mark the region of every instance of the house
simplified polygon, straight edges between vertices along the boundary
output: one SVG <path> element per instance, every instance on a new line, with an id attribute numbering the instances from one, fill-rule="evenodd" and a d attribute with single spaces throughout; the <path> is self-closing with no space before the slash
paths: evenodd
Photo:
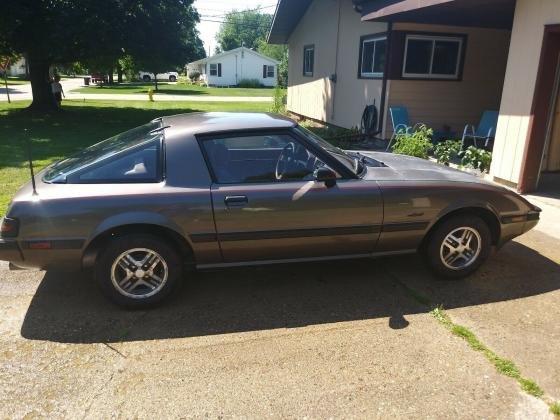
<path id="1" fill-rule="evenodd" d="M 19 77 L 26 77 L 28 76 L 28 72 L 27 65 L 25 58 L 22 57 L 17 60 L 10 65 L 7 72 L 8 76 Z"/>
<path id="2" fill-rule="evenodd" d="M 188 75 L 196 72 L 200 73 L 202 81 L 211 86 L 235 86 L 244 80 L 258 80 L 261 85 L 271 87 L 276 85 L 277 81 L 277 76 L 278 62 L 244 46 L 187 64 L 187 71 Z"/>
<path id="3" fill-rule="evenodd" d="M 391 137 L 392 129 L 387 107 L 400 105 L 408 108 L 412 123 L 423 122 L 437 130 L 448 130 L 450 135 L 460 138 L 465 123 L 476 123 L 484 110 L 500 110 L 490 173 L 494 180 L 524 192 L 539 190 L 549 174 L 560 171 L 560 101 L 558 97 L 560 73 L 560 0 L 279 0 L 269 38 L 270 43 L 288 43 L 290 57 L 287 108 L 292 113 L 346 128 L 359 125 L 364 106 L 374 103 L 379 107 L 381 135 Z M 554 181 L 559 185 L 560 175 Z"/>

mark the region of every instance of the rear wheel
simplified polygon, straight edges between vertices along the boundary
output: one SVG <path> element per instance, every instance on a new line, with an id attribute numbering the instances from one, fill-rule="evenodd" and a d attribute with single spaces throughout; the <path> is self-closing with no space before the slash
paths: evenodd
<path id="1" fill-rule="evenodd" d="M 179 257 L 174 249 L 154 236 L 142 234 L 130 234 L 112 241 L 100 256 L 95 266 L 95 277 L 103 293 L 111 300 L 119 305 L 129 307 L 147 307 L 157 304 L 169 295 L 179 283 L 182 275 L 182 267 Z"/>
<path id="2" fill-rule="evenodd" d="M 172 75 L 169 76 L 169 81 L 172 82 L 176 82 L 177 78 L 176 80 L 176 76 Z"/>
<path id="3" fill-rule="evenodd" d="M 148 82 L 151 81 L 151 77 L 148 75 L 143 75 L 142 79 L 143 79 L 144 82 Z"/>
<path id="4" fill-rule="evenodd" d="M 465 215 L 452 217 L 441 224 L 430 236 L 424 253 L 427 262 L 436 275 L 449 279 L 457 279 L 465 277 L 477 270 L 489 256 L 492 242 L 491 233 L 487 224 L 477 216 Z"/>

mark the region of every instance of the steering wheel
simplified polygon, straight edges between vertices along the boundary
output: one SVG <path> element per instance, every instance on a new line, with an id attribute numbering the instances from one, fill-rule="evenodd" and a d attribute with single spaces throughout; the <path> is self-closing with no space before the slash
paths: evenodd
<path id="1" fill-rule="evenodd" d="M 294 161 L 295 151 L 296 147 L 295 143 L 291 142 L 284 147 L 279 156 L 277 163 L 276 162 L 275 176 L 277 180 L 282 180 L 287 174 Z"/>

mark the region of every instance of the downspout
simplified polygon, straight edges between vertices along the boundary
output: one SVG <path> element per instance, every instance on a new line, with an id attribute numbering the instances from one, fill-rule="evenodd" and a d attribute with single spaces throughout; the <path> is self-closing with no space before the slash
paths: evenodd
<path id="1" fill-rule="evenodd" d="M 338 4 L 338 14 L 337 25 L 335 53 L 335 62 L 334 73 L 330 76 L 330 80 L 332 83 L 332 102 L 331 119 L 334 123 L 335 113 L 335 100 L 336 94 L 337 72 L 338 66 L 339 44 L 340 18 L 341 14 L 341 0 L 337 0 Z"/>
<path id="2" fill-rule="evenodd" d="M 387 86 L 389 65 L 391 63 L 392 49 L 392 36 L 393 22 L 389 22 L 387 29 L 387 50 L 385 66 L 383 74 L 382 83 L 382 88 L 380 101 L 379 118 L 379 122 L 377 130 L 380 134 L 383 132 L 385 112 L 385 107 L 387 90 Z"/>

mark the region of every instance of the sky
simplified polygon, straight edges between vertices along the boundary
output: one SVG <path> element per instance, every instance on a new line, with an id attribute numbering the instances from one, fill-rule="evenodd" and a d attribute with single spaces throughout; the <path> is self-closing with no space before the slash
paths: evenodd
<path id="1" fill-rule="evenodd" d="M 201 16 L 201 21 L 198 25 L 198 29 L 200 33 L 201 38 L 204 43 L 206 53 L 212 55 L 216 45 L 215 36 L 220 26 L 220 22 L 209 22 L 212 21 L 223 21 L 225 13 L 234 10 L 252 9 L 262 7 L 262 12 L 273 14 L 276 6 L 277 0 L 195 0 L 194 5 Z"/>

